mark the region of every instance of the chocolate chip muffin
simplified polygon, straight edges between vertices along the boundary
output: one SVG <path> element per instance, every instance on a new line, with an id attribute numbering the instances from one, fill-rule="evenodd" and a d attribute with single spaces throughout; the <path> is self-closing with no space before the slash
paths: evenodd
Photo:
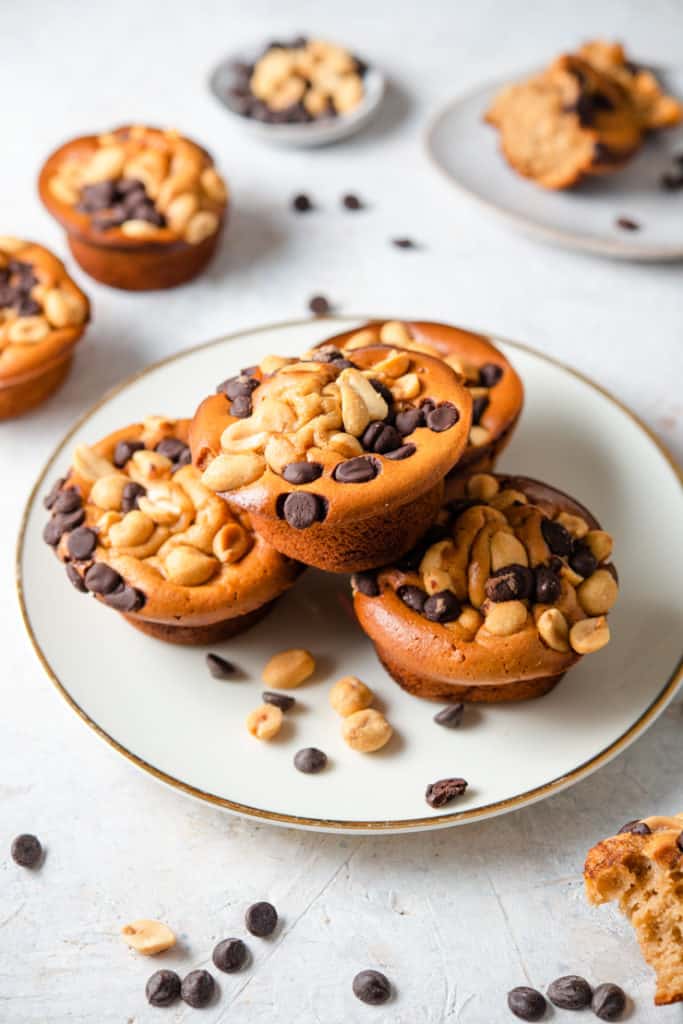
<path id="1" fill-rule="evenodd" d="M 443 498 L 443 477 L 466 444 L 471 422 L 471 396 L 450 366 L 431 356 L 380 345 L 354 350 L 352 359 L 322 351 L 305 360 L 271 357 L 219 386 L 217 394 L 205 400 L 195 415 L 189 436 L 194 460 L 203 473 L 203 484 L 227 499 L 235 507 L 248 511 L 258 532 L 283 553 L 328 571 L 349 572 L 377 566 L 412 547 L 436 516 Z"/>
<path id="2" fill-rule="evenodd" d="M 74 349 L 86 327 L 90 313 L 89 300 L 67 273 L 65 267 L 49 250 L 35 243 L 8 236 L 0 236 L 0 419 L 16 417 L 41 403 L 60 386 L 71 366 Z"/>
<path id="3" fill-rule="evenodd" d="M 361 328 L 332 337 L 317 348 L 330 352 L 336 350 L 350 357 L 355 348 L 378 343 L 405 348 L 441 358 L 458 373 L 469 390 L 472 398 L 472 423 L 466 448 L 446 478 L 446 498 L 450 497 L 456 486 L 454 482 L 469 474 L 493 469 L 498 458 L 510 440 L 523 406 L 524 394 L 521 379 L 503 353 L 486 337 L 447 324 L 419 321 L 380 321 L 369 323 Z"/>
<path id="4" fill-rule="evenodd" d="M 637 83 L 638 75 L 606 54 L 606 44 L 585 45 L 577 54 L 563 54 L 543 71 L 524 81 L 506 86 L 495 98 L 484 119 L 499 130 L 501 149 L 508 163 L 520 174 L 549 189 L 564 189 L 574 185 L 586 176 L 611 173 L 618 169 L 638 151 L 650 131 L 679 121 L 683 110 L 677 100 L 662 94 L 652 76 Z"/>
<path id="5" fill-rule="evenodd" d="M 39 176 L 39 195 L 49 211 L 65 228 L 71 250 L 83 269 L 100 282 L 124 289 L 141 290 L 173 287 L 193 278 L 205 267 L 215 250 L 227 211 L 227 189 L 208 152 L 176 131 L 133 125 L 99 135 L 83 136 L 66 143 L 48 158 Z"/>
<path id="6" fill-rule="evenodd" d="M 609 561 L 613 541 L 587 509 L 559 490 L 525 477 L 475 474 L 467 481 L 467 499 L 444 506 L 436 525 L 410 554 L 377 573 L 356 574 L 352 581 L 356 616 L 390 675 L 404 688 L 416 695 L 435 699 L 498 702 L 536 697 L 548 692 L 583 655 L 601 649 L 610 639 L 606 617 L 618 594 L 617 575 Z"/>
<path id="7" fill-rule="evenodd" d="M 269 609 L 273 601 L 293 584 L 302 567 L 279 553 L 253 531 L 247 515 L 234 512 L 202 484 L 199 471 L 192 466 L 187 441 L 189 421 L 152 417 L 113 433 L 92 447 L 78 445 L 68 475 L 58 481 L 44 500 L 51 514 L 43 536 L 65 565 L 68 579 L 80 592 L 93 594 L 99 601 L 121 613 L 132 625 L 156 638 L 180 644 L 205 644 L 230 637 L 256 623 Z"/>
<path id="8" fill-rule="evenodd" d="M 655 1005 L 667 1005 L 683 1000 L 683 813 L 669 817 L 655 816 L 629 822 L 614 836 L 600 842 L 589 851 L 584 868 L 584 875 L 587 898 L 595 906 L 615 901 L 633 926 L 643 957 L 656 973 Z"/>
<path id="9" fill-rule="evenodd" d="M 674 97 L 665 93 L 651 70 L 633 63 L 627 56 L 623 44 L 602 40 L 593 40 L 581 46 L 577 55 L 608 77 L 614 79 L 628 94 L 635 109 L 643 131 L 648 132 L 674 126 L 680 123 L 683 118 L 683 104 Z"/>

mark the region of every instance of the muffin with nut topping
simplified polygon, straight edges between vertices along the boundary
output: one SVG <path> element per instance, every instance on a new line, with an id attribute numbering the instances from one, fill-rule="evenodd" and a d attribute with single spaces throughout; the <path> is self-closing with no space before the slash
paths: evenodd
<path id="1" fill-rule="evenodd" d="M 442 323 L 419 321 L 378 321 L 332 337 L 317 347 L 328 351 L 336 350 L 351 359 L 355 348 L 379 343 L 421 352 L 441 358 L 461 376 L 472 397 L 472 421 L 467 446 L 455 463 L 446 480 L 446 497 L 457 490 L 457 481 L 467 474 L 491 470 L 511 438 L 523 407 L 524 393 L 521 379 L 505 355 L 485 336 Z"/>
<path id="2" fill-rule="evenodd" d="M 564 493 L 527 477 L 474 474 L 467 482 L 467 498 L 445 506 L 436 524 L 409 555 L 376 573 L 356 574 L 352 580 L 356 616 L 390 675 L 407 691 L 430 699 L 502 702 L 539 696 L 549 691 L 582 656 L 602 649 L 610 639 L 607 615 L 619 595 L 616 573 L 611 563 L 612 539 L 587 509 Z"/>
<path id="3" fill-rule="evenodd" d="M 374 345 L 353 352 L 353 359 L 321 351 L 304 360 L 268 357 L 258 366 L 224 382 L 199 408 L 191 426 L 190 441 L 195 464 L 202 470 L 205 485 L 251 515 L 256 530 L 277 549 L 308 564 L 334 572 L 350 572 L 379 565 L 412 547 L 437 515 L 443 496 L 443 477 L 468 441 L 472 399 L 454 371 L 442 361 L 421 353 Z"/>
<path id="4" fill-rule="evenodd" d="M 121 613 L 130 623 L 151 636 L 178 644 L 205 644 L 230 637 L 253 625 L 268 611 L 273 601 L 293 584 L 302 567 L 276 551 L 252 530 L 248 515 L 233 511 L 201 482 L 199 471 L 192 466 L 187 441 L 189 421 L 153 417 L 119 430 L 92 446 L 78 445 L 67 475 L 56 483 L 44 501 L 51 514 L 43 536 L 64 564 L 69 581 L 81 592 L 93 594 L 101 602 Z"/>
<path id="5" fill-rule="evenodd" d="M 75 346 L 81 337 L 89 320 L 90 308 L 88 299 L 67 273 L 63 264 L 47 249 L 35 243 L 8 236 L 0 236 L 0 420 L 18 416 L 41 403 L 61 385 L 71 366 Z"/>
<path id="6" fill-rule="evenodd" d="M 214 253 L 226 216 L 228 203 L 227 188 L 207 150 L 175 131 L 134 125 L 97 135 L 82 136 L 65 143 L 48 158 L 39 175 L 39 192 L 44 205 L 66 230 L 69 246 L 80 265 L 95 279 L 115 287 L 131 290 L 169 288 L 189 280 L 202 271 Z"/>

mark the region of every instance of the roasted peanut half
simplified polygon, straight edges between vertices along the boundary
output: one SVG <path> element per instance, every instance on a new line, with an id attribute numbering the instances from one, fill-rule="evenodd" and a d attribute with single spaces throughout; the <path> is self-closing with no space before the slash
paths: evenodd
<path id="1" fill-rule="evenodd" d="M 548 608 L 542 612 L 537 622 L 539 634 L 545 643 L 553 650 L 560 652 L 569 652 L 569 629 L 567 621 L 561 611 L 556 608 Z"/>
<path id="2" fill-rule="evenodd" d="M 499 490 L 499 484 L 496 478 L 489 474 L 473 474 L 468 480 L 466 486 L 466 490 L 469 497 L 486 501 L 493 497 Z"/>
<path id="3" fill-rule="evenodd" d="M 101 477 L 117 473 L 112 462 L 94 452 L 91 448 L 84 444 L 76 446 L 72 459 L 73 466 L 77 474 L 86 481 L 93 483 Z"/>
<path id="4" fill-rule="evenodd" d="M 281 728 L 284 716 L 280 707 L 267 703 L 252 711 L 248 716 L 246 722 L 248 731 L 258 739 L 267 741 L 275 737 Z"/>
<path id="5" fill-rule="evenodd" d="M 373 691 L 355 676 L 345 676 L 337 681 L 332 687 L 329 694 L 329 700 L 331 705 L 342 717 L 346 717 L 358 711 L 368 708 L 372 703 L 374 696 Z"/>
<path id="6" fill-rule="evenodd" d="M 511 533 L 500 531 L 492 536 L 490 544 L 491 558 L 491 569 L 495 571 L 513 564 L 528 566 L 528 557 L 524 545 Z"/>
<path id="7" fill-rule="evenodd" d="M 577 595 L 580 605 L 588 615 L 595 616 L 606 614 L 614 605 L 618 596 L 618 586 L 611 573 L 606 569 L 598 569 L 580 584 L 577 590 Z"/>
<path id="8" fill-rule="evenodd" d="M 575 538 L 580 539 L 586 536 L 589 531 L 588 525 L 582 517 L 565 512 L 561 512 L 556 518 L 556 522 L 560 523 Z"/>
<path id="9" fill-rule="evenodd" d="M 407 327 L 403 322 L 397 321 L 387 321 L 382 326 L 380 330 L 380 341 L 384 344 L 410 345 L 413 339 Z"/>
<path id="10" fill-rule="evenodd" d="M 375 709 L 367 708 L 355 712 L 345 717 L 342 726 L 342 736 L 345 742 L 353 749 L 360 752 L 375 752 L 387 744 L 393 735 L 393 729 L 383 715 Z"/>
<path id="11" fill-rule="evenodd" d="M 601 530 L 590 530 L 585 537 L 585 542 L 591 552 L 599 562 L 604 562 L 611 556 L 613 548 L 613 540 L 608 532 Z"/>
<path id="12" fill-rule="evenodd" d="M 487 610 L 485 624 L 487 631 L 497 636 L 510 636 L 523 628 L 527 620 L 527 608 L 521 601 L 511 600 L 494 604 Z"/>
<path id="13" fill-rule="evenodd" d="M 262 679 L 269 687 L 287 689 L 297 687 L 313 674 L 315 667 L 315 661 L 311 654 L 305 649 L 290 649 L 278 653 L 269 660 L 262 672 Z"/>
<path id="14" fill-rule="evenodd" d="M 604 616 L 579 620 L 571 628 L 569 636 L 571 647 L 579 654 L 592 653 L 607 645 L 610 639 L 610 633 L 609 626 Z"/>
<path id="15" fill-rule="evenodd" d="M 170 928 L 162 922 L 150 919 L 139 919 L 123 927 L 121 932 L 127 944 L 138 952 L 144 955 L 154 955 L 164 951 L 174 946 L 176 941 L 176 937 Z"/>

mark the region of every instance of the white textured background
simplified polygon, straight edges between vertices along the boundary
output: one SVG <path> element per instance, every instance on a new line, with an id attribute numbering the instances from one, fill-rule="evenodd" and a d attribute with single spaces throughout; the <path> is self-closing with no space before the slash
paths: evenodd
<path id="1" fill-rule="evenodd" d="M 310 293 L 325 291 L 343 312 L 371 312 L 450 320 L 527 341 L 590 373 L 638 412 L 680 455 L 683 450 L 683 291 L 680 268 L 615 264 L 539 246 L 483 218 L 430 169 L 420 145 L 426 118 L 442 101 L 481 80 L 530 65 L 581 39 L 600 32 L 626 40 L 640 59 L 681 61 L 683 5 L 675 0 L 487 0 L 410 2 L 201 2 L 0 2 L 2 129 L 0 155 L 0 232 L 35 237 L 65 254 L 64 239 L 35 199 L 35 175 L 45 153 L 67 137 L 130 120 L 173 125 L 208 144 L 232 185 L 236 209 L 222 252 L 209 273 L 196 284 L 161 295 L 124 295 L 80 279 L 95 302 L 95 319 L 68 385 L 56 400 L 26 421 L 0 425 L 0 700 L 0 1023 L 147 1024 L 151 1021 L 263 1021 L 485 1024 L 508 1020 L 504 993 L 516 983 L 544 984 L 568 970 L 622 983 L 637 1001 L 632 1021 L 680 1022 L 681 1008 L 652 1010 L 652 985 L 627 928 L 611 910 L 585 907 L 579 873 L 585 852 L 594 840 L 633 816 L 681 810 L 681 702 L 675 704 L 636 747 L 597 775 L 540 806 L 492 822 L 439 834 L 378 839 L 327 837 L 254 826 L 186 801 L 137 773 L 84 729 L 51 690 L 21 632 L 13 583 L 13 544 L 27 490 L 55 440 L 79 412 L 124 375 L 187 344 L 244 326 L 301 315 Z M 270 152 L 244 138 L 206 91 L 206 73 L 223 54 L 265 38 L 301 30 L 343 40 L 385 68 L 397 84 L 375 126 L 341 147 L 314 153 Z M 216 939 L 240 932 L 243 906 L 256 898 L 271 898 L 283 915 L 283 930 L 269 943 L 252 942 L 255 964 L 246 974 L 220 977 L 221 999 L 209 1010 L 150 1010 L 143 998 L 144 980 L 157 964 L 130 955 L 116 933 L 123 922 L 138 916 L 159 916 L 178 930 L 183 943 L 165 962 L 183 973 L 204 964 Z M 398 999 L 383 1009 L 363 1007 L 349 993 L 355 971 L 376 964 L 397 985 Z M 39 874 L 19 871 L 6 854 L 12 834 L 36 830 L 49 850 Z M 322 209 L 299 219 L 287 209 L 291 193 L 309 190 Z M 338 195 L 351 189 L 366 197 L 371 209 L 353 216 L 338 209 Z M 425 246 L 420 252 L 397 252 L 387 239 L 409 234 Z M 671 215 L 683 217 L 683 196 Z"/>

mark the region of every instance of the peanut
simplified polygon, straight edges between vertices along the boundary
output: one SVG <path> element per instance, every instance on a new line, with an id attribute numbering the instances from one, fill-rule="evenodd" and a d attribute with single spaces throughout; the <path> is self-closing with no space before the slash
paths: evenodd
<path id="1" fill-rule="evenodd" d="M 130 219 L 123 222 L 120 226 L 120 230 L 126 237 L 143 239 L 157 237 L 161 229 L 148 221 L 137 219 Z"/>
<path id="2" fill-rule="evenodd" d="M 489 504 L 494 508 L 501 511 L 515 504 L 527 504 L 529 499 L 520 491 L 513 489 L 504 489 L 506 490 L 500 491 L 489 500 Z"/>
<path id="3" fill-rule="evenodd" d="M 125 159 L 125 151 L 123 147 L 118 145 L 100 147 L 93 153 L 83 171 L 83 181 L 87 184 L 92 184 L 102 181 L 119 178 L 123 170 Z"/>
<path id="4" fill-rule="evenodd" d="M 401 377 L 409 371 L 410 363 L 410 357 L 406 351 L 401 351 L 393 350 L 389 355 L 379 362 L 374 365 L 369 373 L 373 376 L 380 374 L 384 374 L 389 377 Z"/>
<path id="5" fill-rule="evenodd" d="M 285 466 L 292 462 L 297 460 L 297 452 L 293 445 L 286 438 L 274 436 L 269 438 L 264 450 L 265 461 L 274 472 L 281 474 Z"/>
<path id="6" fill-rule="evenodd" d="M 219 566 L 217 560 L 190 546 L 180 544 L 169 551 L 165 559 L 166 572 L 169 580 L 177 585 L 192 587 L 204 584 L 213 576 Z"/>
<path id="7" fill-rule="evenodd" d="M 250 484 L 262 475 L 266 467 L 265 461 L 262 456 L 252 453 L 230 455 L 224 454 L 217 456 L 204 472 L 202 476 L 202 483 L 211 490 L 219 492 L 231 491 Z"/>
<path id="8" fill-rule="evenodd" d="M 613 539 L 608 533 L 602 530 L 590 530 L 585 537 L 585 542 L 593 555 L 600 562 L 604 562 L 611 556 L 613 548 Z"/>
<path id="9" fill-rule="evenodd" d="M 489 501 L 499 490 L 499 484 L 496 478 L 489 474 L 481 474 L 473 474 L 468 480 L 466 486 L 466 490 L 469 497 Z"/>
<path id="10" fill-rule="evenodd" d="M 217 231 L 219 224 L 219 218 L 213 211 L 203 210 L 194 214 L 189 221 L 184 232 L 184 240 L 192 245 L 196 245 L 202 242 Z"/>
<path id="11" fill-rule="evenodd" d="M 487 631 L 496 636 L 509 636 L 521 630 L 527 621 L 527 609 L 521 601 L 513 600 L 494 604 L 487 610 L 485 624 Z"/>
<path id="12" fill-rule="evenodd" d="M 395 344 L 401 346 L 409 346 L 413 339 L 405 323 L 398 321 L 387 321 L 380 327 L 380 339 L 383 344 Z"/>
<path id="13" fill-rule="evenodd" d="M 79 197 L 79 190 L 75 185 L 68 181 L 60 174 L 56 174 L 48 181 L 48 187 L 50 192 L 58 202 L 68 205 L 75 205 Z"/>
<path id="14" fill-rule="evenodd" d="M 345 383 L 358 393 L 368 411 L 371 420 L 382 420 L 388 415 L 388 408 L 385 400 L 374 388 L 368 379 L 359 371 L 353 368 L 347 368 L 342 371 L 337 380 L 340 390 Z"/>
<path id="15" fill-rule="evenodd" d="M 592 653 L 607 645 L 610 639 L 610 633 L 609 626 L 604 616 L 584 619 L 575 623 L 571 628 L 569 635 L 571 647 L 579 654 Z"/>
<path id="16" fill-rule="evenodd" d="M 154 522 L 140 510 L 135 509 L 127 513 L 119 523 L 112 524 L 109 530 L 109 538 L 112 545 L 118 548 L 136 547 L 145 544 L 153 534 L 155 527 Z"/>
<path id="17" fill-rule="evenodd" d="M 606 569 L 598 569 L 580 584 L 577 590 L 577 595 L 580 605 L 588 615 L 597 616 L 606 614 L 614 605 L 618 596 L 618 586 L 611 573 Z"/>
<path id="18" fill-rule="evenodd" d="M 537 622 L 537 626 L 539 634 L 545 643 L 553 650 L 560 652 L 569 652 L 569 629 L 567 621 L 561 611 L 556 608 L 547 608 L 540 616 Z"/>
<path id="19" fill-rule="evenodd" d="M 330 690 L 329 697 L 330 704 L 342 717 L 346 717 L 358 711 L 368 708 L 372 703 L 374 696 L 373 691 L 355 676 L 345 676 L 337 681 Z"/>
<path id="20" fill-rule="evenodd" d="M 248 715 L 246 722 L 248 731 L 257 739 L 268 741 L 275 737 L 282 727 L 284 716 L 281 708 L 272 704 L 263 704 Z"/>
<path id="21" fill-rule="evenodd" d="M 192 216 L 196 213 L 199 208 L 199 201 L 196 195 L 191 192 L 185 192 L 174 197 L 168 205 L 165 214 L 168 225 L 170 229 L 178 234 L 182 234 L 185 230 Z"/>
<path id="22" fill-rule="evenodd" d="M 43 299 L 44 312 L 49 322 L 55 327 L 59 328 L 83 323 L 87 313 L 87 306 L 78 294 L 68 292 L 56 287 L 47 290 Z"/>
<path id="23" fill-rule="evenodd" d="M 72 459 L 73 466 L 77 474 L 84 480 L 92 483 L 101 477 L 114 474 L 116 470 L 112 462 L 96 453 L 93 449 L 83 443 L 76 447 Z"/>
<path id="24" fill-rule="evenodd" d="M 50 332 L 50 328 L 47 319 L 41 315 L 19 317 L 11 323 L 7 331 L 8 340 L 13 343 L 20 344 L 35 344 L 45 339 Z"/>
<path id="25" fill-rule="evenodd" d="M 393 729 L 383 715 L 375 709 L 368 708 L 356 711 L 344 718 L 342 725 L 342 736 L 345 742 L 353 749 L 360 752 L 374 752 L 385 746 L 393 736 Z"/>
<path id="26" fill-rule="evenodd" d="M 345 458 L 349 458 L 363 454 L 364 450 L 358 439 L 349 433 L 339 432 L 331 435 L 328 439 L 328 446 Z"/>
<path id="27" fill-rule="evenodd" d="M 589 530 L 588 524 L 582 517 L 565 512 L 561 512 L 557 516 L 555 521 L 561 524 L 574 537 L 578 539 L 585 537 Z"/>
<path id="28" fill-rule="evenodd" d="M 90 501 L 100 508 L 106 511 L 120 511 L 123 497 L 123 492 L 129 481 L 128 477 L 122 473 L 114 472 L 98 478 L 93 485 L 90 495 Z"/>
<path id="29" fill-rule="evenodd" d="M 501 530 L 493 535 L 490 542 L 491 562 L 491 569 L 495 571 L 509 565 L 514 564 L 528 566 L 528 557 L 525 547 L 512 533 L 508 533 Z"/>
<path id="30" fill-rule="evenodd" d="M 165 456 L 157 452 L 145 450 L 139 450 L 134 453 L 127 465 L 127 472 L 133 480 L 145 486 L 153 482 L 168 479 L 172 475 L 173 463 Z"/>
<path id="31" fill-rule="evenodd" d="M 222 564 L 232 564 L 240 560 L 250 550 L 251 542 L 245 530 L 237 523 L 225 523 L 214 536 L 212 545 L 213 553 Z"/>
<path id="32" fill-rule="evenodd" d="M 467 634 L 474 636 L 484 621 L 480 613 L 474 608 L 467 606 L 463 610 L 456 621 Z"/>
<path id="33" fill-rule="evenodd" d="M 147 919 L 140 919 L 124 926 L 121 932 L 127 944 L 138 952 L 144 955 L 154 955 L 164 951 L 174 946 L 176 941 L 175 935 L 168 926 L 159 921 Z"/>
<path id="34" fill-rule="evenodd" d="M 355 332 L 348 340 L 345 345 L 345 350 L 352 351 L 356 349 L 373 345 L 376 341 L 375 332 L 371 329 L 367 328 Z"/>
<path id="35" fill-rule="evenodd" d="M 490 441 L 491 437 L 490 431 L 483 427 L 475 424 L 470 428 L 469 439 L 470 444 L 475 447 L 480 447 L 486 444 Z"/>
<path id="36" fill-rule="evenodd" d="M 223 179 L 213 167 L 207 167 L 202 172 L 200 176 L 200 183 L 202 188 L 209 199 L 213 202 L 220 204 L 224 204 L 227 199 L 227 189 Z"/>
<path id="37" fill-rule="evenodd" d="M 345 382 L 340 383 L 342 419 L 344 431 L 353 436 L 359 437 L 368 425 L 371 417 L 368 409 L 358 392 Z"/>
<path id="38" fill-rule="evenodd" d="M 262 674 L 263 681 L 270 687 L 281 689 L 296 688 L 313 674 L 316 666 L 312 656 L 306 649 L 288 649 L 273 656 L 264 667 Z"/>

